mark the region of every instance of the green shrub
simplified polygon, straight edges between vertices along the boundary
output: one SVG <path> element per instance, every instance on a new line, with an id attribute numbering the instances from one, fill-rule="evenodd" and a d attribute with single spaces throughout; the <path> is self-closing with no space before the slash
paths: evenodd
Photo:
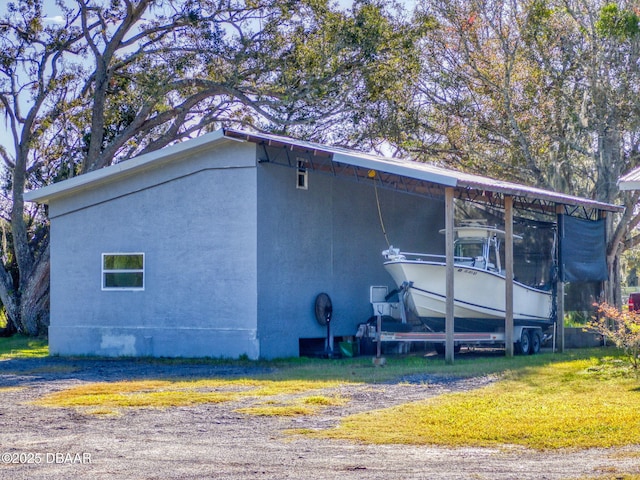
<path id="1" fill-rule="evenodd" d="M 633 367 L 637 375 L 639 374 L 640 360 L 640 311 L 623 311 L 606 303 L 597 304 L 597 316 L 588 323 L 585 330 L 597 332 L 612 341 L 616 346 L 624 351 L 625 355 Z"/>

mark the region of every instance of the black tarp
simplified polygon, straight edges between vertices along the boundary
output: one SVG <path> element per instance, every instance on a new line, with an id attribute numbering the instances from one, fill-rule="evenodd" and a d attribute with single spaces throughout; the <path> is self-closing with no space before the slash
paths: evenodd
<path id="1" fill-rule="evenodd" d="M 606 233 L 604 220 L 593 221 L 572 217 L 565 215 L 559 215 L 559 247 L 560 277 L 563 282 L 607 281 L 608 273 L 606 261 Z"/>

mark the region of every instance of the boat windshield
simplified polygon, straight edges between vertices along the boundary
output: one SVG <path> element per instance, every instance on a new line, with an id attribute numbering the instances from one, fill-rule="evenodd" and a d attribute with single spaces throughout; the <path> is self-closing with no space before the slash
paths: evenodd
<path id="1" fill-rule="evenodd" d="M 484 258 L 485 252 L 483 239 L 473 238 L 456 239 L 454 254 L 456 258 L 456 263 L 466 265 L 474 265 L 477 258 Z"/>
<path id="2" fill-rule="evenodd" d="M 456 258 L 455 260 L 456 264 L 472 266 L 483 269 L 499 271 L 501 263 L 497 255 L 498 245 L 494 239 L 480 238 L 460 238 L 456 240 L 454 254 Z"/>

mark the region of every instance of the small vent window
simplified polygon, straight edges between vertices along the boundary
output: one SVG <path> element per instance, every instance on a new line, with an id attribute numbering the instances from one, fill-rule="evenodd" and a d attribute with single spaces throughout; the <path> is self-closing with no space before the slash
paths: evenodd
<path id="1" fill-rule="evenodd" d="M 144 277 L 145 261 L 143 253 L 102 253 L 102 290 L 144 290 Z"/>
<path id="2" fill-rule="evenodd" d="M 307 164 L 307 160 L 302 158 L 297 158 L 296 183 L 296 189 L 308 190 L 308 177 Z"/>

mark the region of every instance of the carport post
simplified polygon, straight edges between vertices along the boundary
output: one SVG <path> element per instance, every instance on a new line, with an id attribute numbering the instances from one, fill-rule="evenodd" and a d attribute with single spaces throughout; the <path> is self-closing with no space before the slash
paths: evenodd
<path id="1" fill-rule="evenodd" d="M 565 286 L 563 281 L 558 280 L 556 289 L 557 293 L 557 331 L 556 350 L 560 353 L 565 353 L 565 336 L 564 313 L 564 307 Z"/>
<path id="2" fill-rule="evenodd" d="M 504 199 L 505 217 L 505 355 L 512 358 L 514 353 L 513 332 L 514 334 L 513 287 L 514 274 L 513 267 L 514 260 L 513 243 L 513 197 L 505 195 Z"/>
<path id="3" fill-rule="evenodd" d="M 454 225 L 454 189 L 451 187 L 445 187 L 445 239 L 446 245 L 445 249 L 446 257 L 446 297 L 445 342 L 445 363 L 449 364 L 453 364 L 454 360 Z"/>
<path id="4" fill-rule="evenodd" d="M 556 332 L 556 348 L 559 353 L 565 353 L 565 330 L 564 319 L 565 307 L 564 303 L 565 287 L 562 276 L 563 276 L 563 267 L 560 263 L 562 260 L 559 254 L 561 242 L 563 242 L 564 230 L 563 219 L 562 215 L 564 211 L 562 205 L 557 205 L 556 210 L 557 215 L 558 237 L 557 247 L 558 251 L 556 254 L 558 258 L 558 268 L 556 288 L 556 323 L 557 327 Z"/>

